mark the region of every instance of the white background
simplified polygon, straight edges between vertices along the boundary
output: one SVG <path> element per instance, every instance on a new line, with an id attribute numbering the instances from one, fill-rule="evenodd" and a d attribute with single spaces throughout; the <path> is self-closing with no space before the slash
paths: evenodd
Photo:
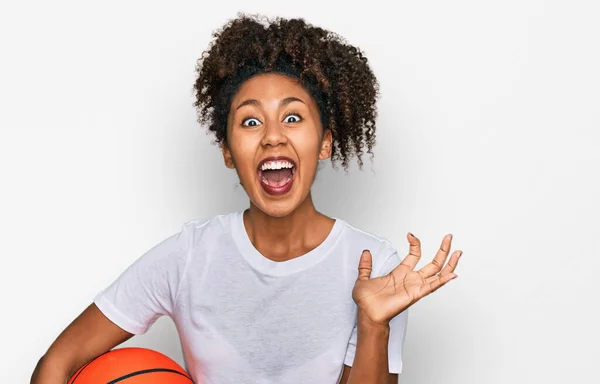
<path id="1" fill-rule="evenodd" d="M 94 296 L 145 251 L 180 229 L 182 222 L 246 208 L 248 201 L 233 172 L 224 167 L 219 151 L 196 121 L 192 90 L 195 62 L 211 40 L 211 33 L 239 11 L 301 18 L 339 33 L 365 52 L 380 82 L 382 94 L 375 161 L 360 172 L 355 167 L 347 174 L 326 164 L 313 187 L 317 208 L 392 241 L 401 252 L 407 251 L 405 235 L 410 230 L 422 239 L 425 257 L 419 267 L 431 260 L 444 234 L 454 233 L 454 248 L 464 250 L 455 281 L 411 307 L 401 384 L 589 383 L 596 379 L 599 352 L 600 180 L 600 11 L 594 1 L 427 1 L 338 3 L 323 1 L 257 1 L 195 1 L 38 1 L 3 3 L 0 9 L 0 144 L 1 316 L 0 383 L 27 383 L 35 364 L 61 330 L 89 304 Z M 169 318 L 163 318 L 144 336 L 135 337 L 125 345 L 155 348 L 182 363 L 177 335 Z"/>

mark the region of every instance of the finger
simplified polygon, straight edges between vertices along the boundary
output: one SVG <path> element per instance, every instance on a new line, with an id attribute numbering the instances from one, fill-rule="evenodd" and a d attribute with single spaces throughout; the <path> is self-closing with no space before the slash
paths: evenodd
<path id="1" fill-rule="evenodd" d="M 369 280 L 371 275 L 372 267 L 372 256 L 369 250 L 364 250 L 361 256 L 358 268 L 359 273 L 358 274 L 358 280 Z"/>
<path id="2" fill-rule="evenodd" d="M 441 276 L 443 277 L 444 276 L 453 273 L 462 254 L 462 251 L 455 251 L 452 255 L 449 262 L 446 265 L 439 274 L 430 277 L 426 279 L 425 280 L 425 284 L 429 284 L 433 282 Z"/>
<path id="3" fill-rule="evenodd" d="M 462 255 L 462 251 L 458 250 L 453 253 L 448 262 L 444 267 L 440 273 L 442 275 L 446 275 L 446 274 L 454 272 L 455 269 L 459 260 Z"/>
<path id="4" fill-rule="evenodd" d="M 409 253 L 405 259 L 400 263 L 408 267 L 409 267 L 411 271 L 415 268 L 419 261 L 421 257 L 421 247 L 420 240 L 410 233 L 408 233 L 407 238 L 409 242 Z"/>
<path id="5" fill-rule="evenodd" d="M 419 294 L 420 298 L 421 298 L 429 294 L 434 292 L 442 286 L 454 279 L 458 277 L 455 273 L 450 273 L 445 275 L 438 274 L 433 276 L 429 279 L 430 281 L 423 285 L 420 290 Z"/>
<path id="6" fill-rule="evenodd" d="M 440 271 L 444 265 L 450 250 L 451 243 L 452 239 L 452 235 L 448 233 L 444 238 L 438 251 L 432 262 L 429 263 L 419 270 L 418 273 L 422 275 L 424 279 L 432 276 Z"/>

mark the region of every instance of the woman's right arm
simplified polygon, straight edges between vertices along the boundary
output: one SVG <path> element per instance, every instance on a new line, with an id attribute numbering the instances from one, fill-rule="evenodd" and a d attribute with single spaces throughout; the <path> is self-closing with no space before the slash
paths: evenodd
<path id="1" fill-rule="evenodd" d="M 110 285 L 97 295 L 90 306 L 83 311 L 57 338 L 37 364 L 31 378 L 30 384 L 63 384 L 85 363 L 110 350 L 137 334 L 144 334 L 161 315 L 172 315 L 177 292 L 181 285 L 181 277 L 186 267 L 191 243 L 196 229 L 196 221 L 191 221 L 182 226 L 181 231 L 170 236 L 147 251 L 131 265 Z"/>
<path id="2" fill-rule="evenodd" d="M 108 351 L 131 338 L 133 334 L 123 330 L 107 318 L 98 308 L 95 304 L 91 304 L 61 333 L 38 362 L 32 375 L 30 384 L 65 384 L 78 368 L 87 362 Z"/>

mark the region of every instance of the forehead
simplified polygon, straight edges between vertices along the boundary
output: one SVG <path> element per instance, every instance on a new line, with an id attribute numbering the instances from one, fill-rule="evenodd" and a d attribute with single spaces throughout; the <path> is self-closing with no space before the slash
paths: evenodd
<path id="1" fill-rule="evenodd" d="M 298 80 L 281 74 L 268 73 L 258 75 L 251 78 L 244 82 L 235 96 L 232 101 L 234 105 L 247 99 L 267 100 L 282 99 L 292 96 L 297 97 L 312 105 L 313 100 L 308 93 L 302 86 Z"/>

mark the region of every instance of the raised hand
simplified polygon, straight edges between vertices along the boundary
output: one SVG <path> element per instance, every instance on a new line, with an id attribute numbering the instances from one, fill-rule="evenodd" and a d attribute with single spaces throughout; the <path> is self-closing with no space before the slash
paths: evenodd
<path id="1" fill-rule="evenodd" d="M 462 252 L 458 250 L 453 253 L 447 265 L 444 266 L 450 251 L 452 235 L 446 235 L 442 241 L 440 248 L 432 261 L 417 271 L 413 271 L 421 257 L 421 245 L 419 240 L 410 233 L 406 236 L 410 244 L 409 253 L 399 265 L 386 276 L 371 279 L 372 257 L 368 250 L 363 251 L 359 265 L 359 274 L 353 290 L 353 298 L 359 309 L 359 315 L 374 324 L 381 325 L 387 325 L 391 319 L 425 296 L 435 291 L 457 276 L 454 272 Z"/>

